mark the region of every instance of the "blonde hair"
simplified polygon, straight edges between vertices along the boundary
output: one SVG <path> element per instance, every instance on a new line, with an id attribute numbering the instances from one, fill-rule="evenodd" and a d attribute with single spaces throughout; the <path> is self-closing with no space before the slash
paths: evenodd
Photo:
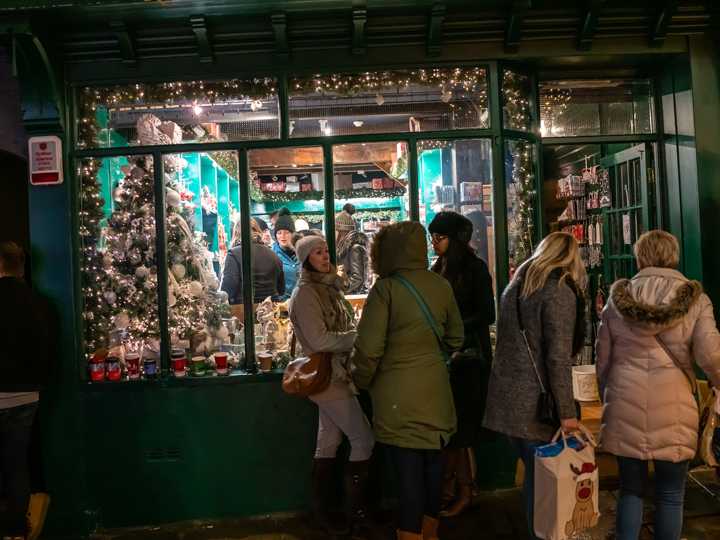
<path id="1" fill-rule="evenodd" d="M 675 236 L 665 231 L 659 230 L 651 230 L 641 235 L 636 242 L 634 246 L 634 252 L 637 263 L 640 269 L 649 267 L 670 268 L 677 268 L 679 264 L 679 243 Z"/>
<path id="2" fill-rule="evenodd" d="M 239 218 L 234 227 L 230 246 L 231 248 L 235 247 L 241 243 L 242 236 L 241 235 L 241 221 Z M 262 239 L 262 231 L 259 226 L 257 222 L 254 218 L 250 218 L 250 222 L 251 238 Z"/>
<path id="3" fill-rule="evenodd" d="M 528 297 L 543 287 L 551 273 L 557 269 L 562 270 L 561 283 L 569 277 L 580 287 L 584 286 L 586 278 L 586 272 L 580 256 L 578 243 L 572 235 L 564 232 L 554 232 L 543 239 L 536 249 L 527 265 L 527 269 L 525 273 L 522 291 L 522 297 Z M 517 279 L 519 272 L 517 272 L 513 280 Z"/>

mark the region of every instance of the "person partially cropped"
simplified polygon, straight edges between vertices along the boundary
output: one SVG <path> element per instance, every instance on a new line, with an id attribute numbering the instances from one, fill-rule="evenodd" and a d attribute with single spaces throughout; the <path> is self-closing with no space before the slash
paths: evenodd
<path id="1" fill-rule="evenodd" d="M 679 262 L 679 246 L 675 237 L 664 231 L 654 230 L 644 234 L 635 242 L 634 251 L 639 271 L 632 279 L 619 280 L 613 285 L 608 303 L 603 312 L 597 343 L 597 372 L 603 403 L 601 438 L 603 450 L 617 456 L 620 476 L 620 495 L 617 502 L 616 535 L 617 540 L 638 540 L 643 521 L 643 494 L 647 485 L 649 463 L 654 463 L 654 537 L 659 540 L 680 540 L 682 529 L 685 485 L 689 462 L 696 453 L 698 437 L 698 407 L 692 391 L 695 383 L 694 361 L 700 366 L 715 387 L 720 386 L 720 339 L 711 302 L 699 282 L 689 280 L 676 269 Z"/>
<path id="2" fill-rule="evenodd" d="M 358 526 L 367 520 L 365 493 L 368 474 L 368 467 L 374 444 L 372 431 L 356 397 L 357 391 L 349 372 L 349 361 L 356 335 L 352 308 L 345 298 L 342 289 L 343 281 L 330 261 L 327 243 L 323 237 L 313 234 L 298 239 L 295 248 L 301 267 L 300 279 L 290 301 L 289 309 L 295 335 L 306 355 L 321 352 L 332 352 L 331 367 L 332 371 L 331 382 L 327 389 L 309 397 L 318 407 L 319 416 L 317 439 L 313 465 L 312 481 L 313 511 L 317 522 L 329 534 L 341 534 L 349 532 L 344 525 L 332 519 L 330 509 L 332 505 L 334 478 L 338 449 L 344 434 L 350 442 L 349 462 L 343 467 L 347 515 L 351 528 Z"/>
<path id="3" fill-rule="evenodd" d="M 473 233 L 473 221 L 451 210 L 437 213 L 428 227 L 433 248 L 438 257 L 431 270 L 446 278 L 452 287 L 463 320 L 465 340 L 460 351 L 454 354 L 450 366 L 450 379 L 458 421 L 457 431 L 444 451 L 445 465 L 443 494 L 447 504 L 441 515 L 445 517 L 454 517 L 463 512 L 471 503 L 475 489 L 475 463 L 473 446 L 480 438 L 492 355 L 489 326 L 495 322 L 495 305 L 492 279 L 486 263 L 476 255 L 470 244 Z"/>
<path id="4" fill-rule="evenodd" d="M 254 286 L 253 295 L 253 302 L 257 304 L 270 297 L 275 301 L 281 300 L 285 293 L 285 281 L 282 263 L 273 250 L 264 243 L 262 233 L 255 218 L 250 218 L 251 240 L 250 252 Z M 243 247 L 241 243 L 241 228 L 239 220 L 235 227 L 231 244 L 231 248 L 228 252 L 224 264 L 222 280 L 220 288 L 228 294 L 228 300 L 231 305 L 238 305 L 243 304 L 243 277 L 242 273 Z"/>
<path id="5" fill-rule="evenodd" d="M 337 215 L 335 221 L 336 241 L 337 261 L 347 279 L 346 294 L 361 294 L 367 292 L 368 275 L 370 271 L 369 266 L 368 246 L 369 242 L 366 234 L 358 230 L 355 221 L 350 213 L 343 211 Z"/>
<path id="6" fill-rule="evenodd" d="M 23 250 L 15 242 L 2 241 L 0 246 L 0 341 L 2 348 L 0 355 L 0 467 L 0 482 L 7 502 L 0 510 L 0 538 L 25 538 L 30 532 L 26 516 L 30 499 L 30 469 L 28 457 L 33 422 L 37 412 L 41 389 L 48 379 L 48 370 L 51 354 L 52 326 L 47 305 L 31 289 L 23 279 L 25 258 Z"/>
<path id="7" fill-rule="evenodd" d="M 484 426 L 494 431 L 507 435 L 525 466 L 523 493 L 525 501 L 529 537 L 534 539 L 534 454 L 537 447 L 549 442 L 559 427 L 568 432 L 578 428 L 577 412 L 573 395 L 571 371 L 574 357 L 580 352 L 584 343 L 585 305 L 582 290 L 586 277 L 577 242 L 570 234 L 557 232 L 549 235 L 538 246 L 530 259 L 520 266 L 502 295 L 497 328 L 497 342 L 488 389 Z M 554 398 L 560 425 L 547 424 L 539 413 L 539 398 L 544 387 Z M 522 334 L 523 327 L 526 333 L 527 343 Z"/>
<path id="8" fill-rule="evenodd" d="M 421 224 L 414 222 L 402 222 L 385 227 L 376 234 L 371 249 L 371 263 L 374 271 L 379 277 L 369 293 L 358 328 L 358 336 L 355 346 L 353 378 L 358 386 L 369 391 L 372 401 L 374 430 L 377 442 L 382 443 L 395 472 L 399 503 L 397 515 L 397 537 L 401 540 L 437 539 L 442 479 L 442 448 L 448 444 L 456 429 L 456 417 L 444 352 L 451 354 L 463 345 L 463 322 L 450 284 L 439 275 L 428 270 L 426 233 Z M 405 279 L 423 300 L 440 334 L 441 346 L 428 318 L 414 295 L 400 279 Z"/>
<path id="9" fill-rule="evenodd" d="M 292 216 L 288 213 L 282 213 L 276 218 L 274 226 L 274 233 L 275 241 L 272 247 L 273 251 L 278 257 L 282 263 L 285 285 L 285 292 L 280 296 L 281 300 L 285 300 L 289 299 L 295 287 L 298 278 L 299 266 L 295 250 L 292 243 L 293 235 L 296 232 Z"/>

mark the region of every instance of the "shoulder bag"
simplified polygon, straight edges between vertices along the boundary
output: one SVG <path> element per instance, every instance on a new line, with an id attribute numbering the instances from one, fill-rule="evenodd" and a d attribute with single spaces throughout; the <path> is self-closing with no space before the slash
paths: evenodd
<path id="1" fill-rule="evenodd" d="M 659 335 L 657 333 L 654 337 L 658 343 L 670 358 L 677 368 L 681 370 L 690 384 L 692 392 L 698 404 L 702 404 L 702 399 L 697 379 L 691 365 L 689 369 L 685 368 Z"/>
<path id="2" fill-rule="evenodd" d="M 283 372 L 282 388 L 286 393 L 300 397 L 308 397 L 323 391 L 330 385 L 332 374 L 332 352 L 317 352 L 305 357 L 301 357 L 290 362 Z M 295 356 L 296 338 L 294 332 L 291 343 L 291 357 Z"/>
<path id="3" fill-rule="evenodd" d="M 410 281 L 400 275 L 396 275 L 392 277 L 402 284 L 415 299 L 425 318 L 432 330 L 436 338 L 442 355 L 445 362 L 449 364 L 450 356 L 443 342 L 443 336 L 429 308 L 417 290 Z"/>
<path id="4" fill-rule="evenodd" d="M 553 394 L 544 384 L 541 377 L 528 340 L 526 330 L 523 323 L 520 306 L 520 296 L 522 288 L 522 281 L 518 279 L 518 288 L 516 298 L 516 309 L 518 324 L 524 343 L 540 388 L 540 393 L 537 405 L 537 417 L 538 421 L 544 424 L 555 427 L 560 426 L 561 422 Z"/>

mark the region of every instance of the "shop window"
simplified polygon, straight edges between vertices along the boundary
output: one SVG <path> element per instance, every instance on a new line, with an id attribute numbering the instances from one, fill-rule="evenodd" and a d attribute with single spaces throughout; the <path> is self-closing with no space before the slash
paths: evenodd
<path id="1" fill-rule="evenodd" d="M 251 263 L 253 270 L 253 316 L 256 366 L 260 371 L 279 370 L 284 368 L 290 360 L 291 342 L 291 328 L 287 304 L 301 273 L 292 244 L 299 236 L 309 234 L 323 234 L 324 216 L 324 190 L 323 151 L 321 147 L 290 147 L 252 150 L 248 152 L 251 208 L 251 233 L 253 244 Z M 301 354 L 300 348 L 296 347 L 296 353 Z"/>
<path id="2" fill-rule="evenodd" d="M 418 141 L 418 170 L 420 213 L 420 221 L 427 227 L 438 212 L 449 210 L 461 213 L 473 222 L 473 228 L 471 244 L 477 256 L 483 259 L 487 264 L 491 274 L 495 279 L 495 245 L 494 238 L 492 146 L 491 141 L 487 139 L 470 139 L 452 141 L 428 140 Z M 429 249 L 431 265 L 437 259 L 430 244 Z"/>
<path id="3" fill-rule="evenodd" d="M 345 73 L 292 77 L 289 82 L 289 116 L 291 137 L 310 137 L 336 135 L 357 135 L 374 133 L 489 128 L 487 72 L 483 67 L 468 68 L 446 68 L 369 72 L 349 74 Z"/>
<path id="4" fill-rule="evenodd" d="M 79 216 L 81 260 L 82 314 L 90 380 L 96 382 L 107 380 L 114 381 L 157 377 L 160 359 L 160 334 L 157 291 L 158 277 L 156 246 L 155 200 L 152 158 L 148 155 L 99 159 L 86 159 L 79 163 L 78 175 L 80 179 Z"/>
<path id="5" fill-rule="evenodd" d="M 545 137 L 570 137 L 574 136 L 647 134 L 655 132 L 655 114 L 653 102 L 653 84 L 646 80 L 627 81 L 619 80 L 567 80 L 565 81 L 548 81 L 540 83 L 541 135 Z"/>
<path id="6" fill-rule="evenodd" d="M 269 139 L 279 137 L 279 109 L 276 80 L 272 78 L 256 78 L 248 80 L 231 80 L 219 82 L 199 81 L 175 82 L 152 84 L 139 83 L 104 87 L 83 87 L 78 92 L 77 148 L 98 148 L 143 145 L 166 145 L 183 143 Z"/>
<path id="7" fill-rule="evenodd" d="M 168 267 L 168 325 L 171 344 L 171 372 L 174 377 L 226 375 L 244 366 L 243 312 L 233 314 L 230 304 L 237 304 L 243 293 L 242 256 L 239 250 L 229 253 L 239 242 L 240 201 L 237 156 L 234 151 L 173 154 L 163 156 L 166 209 L 166 244 Z M 232 280 L 222 281 L 223 275 L 232 276 Z"/>
<path id="8" fill-rule="evenodd" d="M 532 101 L 532 80 L 529 76 L 509 69 L 503 70 L 502 87 L 503 113 L 503 128 L 529 132 L 532 128 L 534 117 Z"/>
<path id="9" fill-rule="evenodd" d="M 504 162 L 506 181 L 507 225 L 510 279 L 514 274 L 515 270 L 526 260 L 531 256 L 534 249 L 535 228 L 536 224 L 535 215 L 536 196 L 535 173 L 536 148 L 534 144 L 524 140 L 506 140 Z"/>

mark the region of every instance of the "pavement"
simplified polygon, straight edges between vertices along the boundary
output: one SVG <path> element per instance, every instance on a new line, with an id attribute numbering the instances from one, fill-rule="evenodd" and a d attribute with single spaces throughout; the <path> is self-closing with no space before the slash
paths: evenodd
<path id="1" fill-rule="evenodd" d="M 292 515 L 274 515 L 248 519 L 213 521 L 196 521 L 141 528 L 99 531 L 90 538 L 94 540 L 325 540 L 330 538 L 313 527 L 306 517 Z M 515 489 L 480 493 L 471 509 L 459 517 L 442 521 L 439 537 L 443 540 L 469 540 L 478 538 L 490 540 L 525 540 L 525 524 L 520 490 Z M 683 540 L 720 540 L 720 483 L 714 471 L 691 472 L 687 488 Z M 615 509 L 617 493 L 613 488 L 612 481 L 604 481 L 600 499 L 601 520 L 598 526 L 585 534 L 578 536 L 576 540 L 614 540 Z M 648 498 L 644 517 L 645 525 L 639 540 L 652 540 L 653 505 Z M 389 526 L 381 537 L 390 540 L 394 538 L 392 530 Z"/>

